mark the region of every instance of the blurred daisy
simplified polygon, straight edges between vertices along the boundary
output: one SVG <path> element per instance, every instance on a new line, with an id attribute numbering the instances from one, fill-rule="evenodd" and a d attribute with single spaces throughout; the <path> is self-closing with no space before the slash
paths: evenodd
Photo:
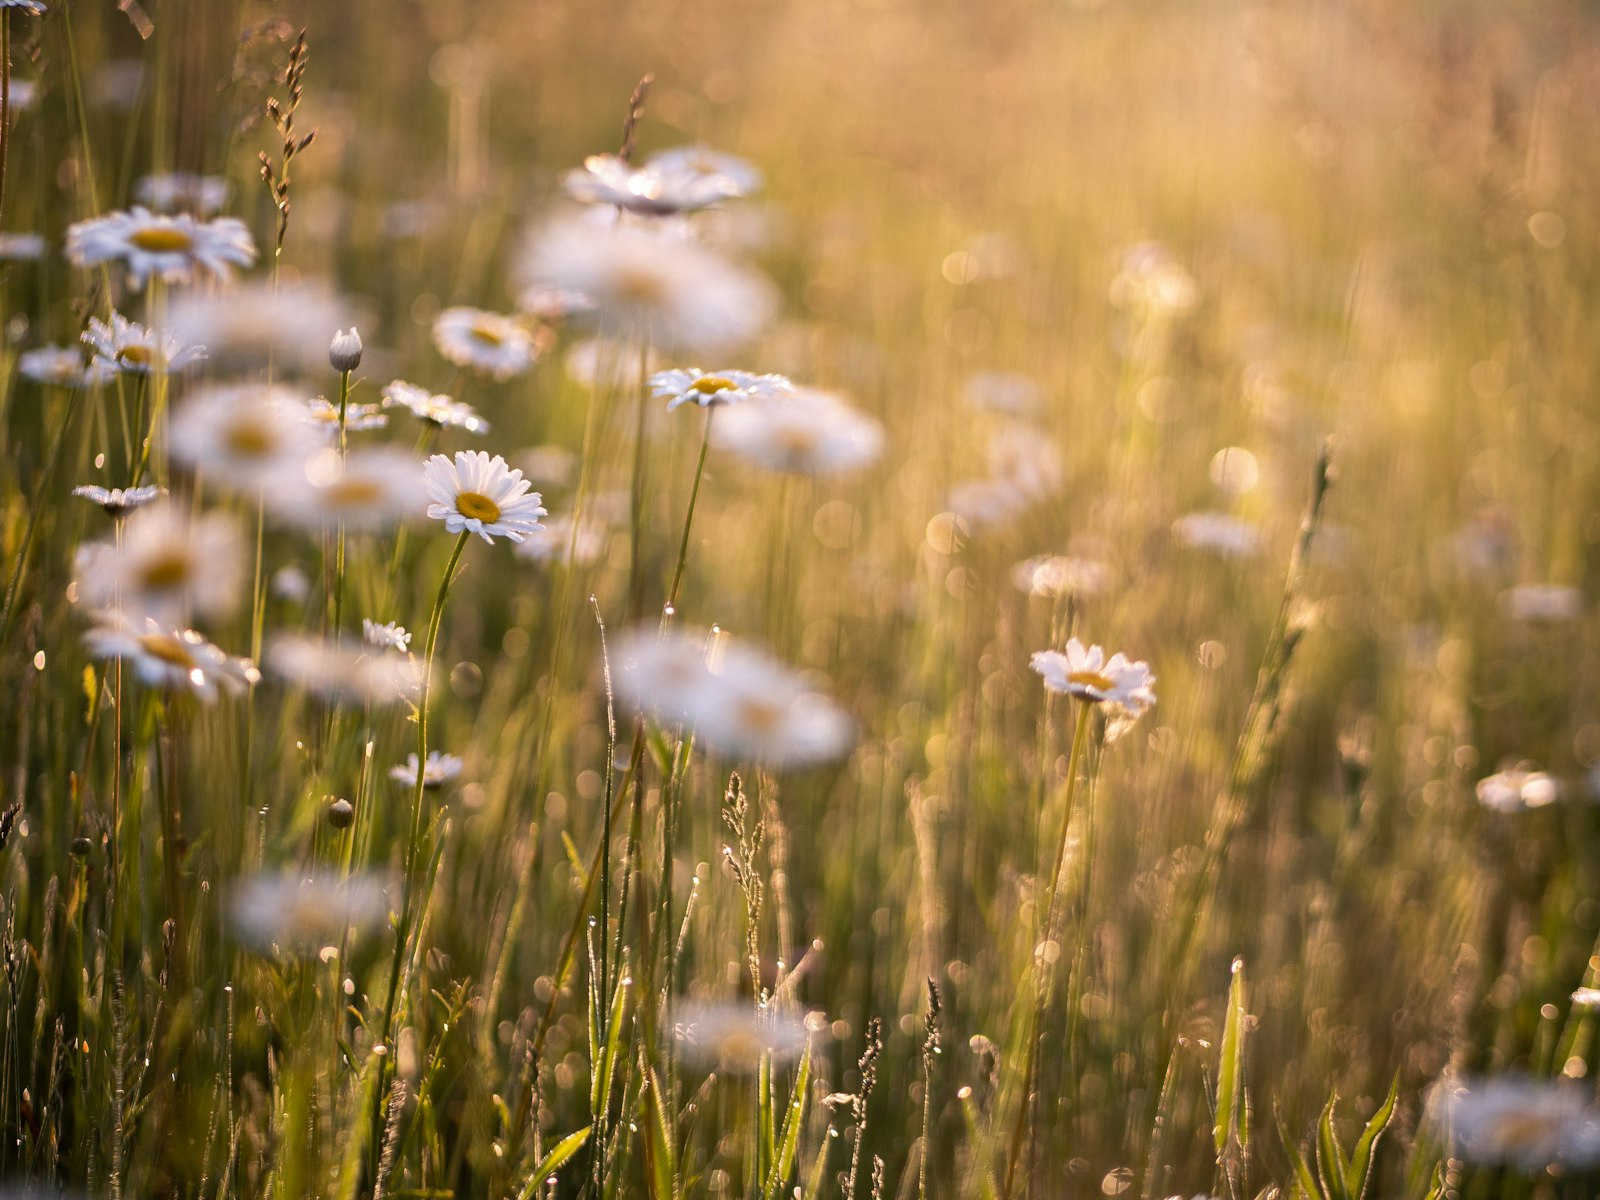
<path id="1" fill-rule="evenodd" d="M 1589 1012 L 1600 1011 L 1600 988 L 1583 986 L 1574 990 L 1571 995 L 1571 1002 L 1574 1007 Z"/>
<path id="2" fill-rule="evenodd" d="M 983 371 L 971 375 L 966 381 L 963 392 L 966 402 L 975 408 L 1019 416 L 1033 415 L 1041 407 L 1043 395 L 1039 384 L 1027 376 L 1009 371 Z"/>
<path id="3" fill-rule="evenodd" d="M 502 457 L 480 452 L 458 452 L 452 459 L 436 454 L 424 465 L 423 485 L 432 501 L 426 512 L 431 519 L 443 520 L 449 533 L 473 532 L 492 545 L 495 537 L 504 536 L 517 543 L 540 527 L 538 518 L 547 515 L 539 493 L 530 492 L 531 484 L 524 479 L 520 470 L 510 469 Z"/>
<path id="4" fill-rule="evenodd" d="M 1428 1116 L 1448 1140 L 1455 1155 L 1476 1163 L 1509 1165 L 1533 1171 L 1558 1166 L 1585 1168 L 1600 1164 L 1600 1115 L 1591 1107 L 1582 1089 L 1558 1083 L 1514 1078 L 1501 1078 L 1472 1081 L 1442 1080 L 1432 1089 L 1427 1106 Z"/>
<path id="5" fill-rule="evenodd" d="M 1556 623 L 1576 620 L 1582 613 L 1583 595 L 1576 587 L 1552 584 L 1524 584 L 1508 590 L 1500 596 L 1501 608 L 1513 619 L 1527 622 Z"/>
<path id="6" fill-rule="evenodd" d="M 0 234 L 0 261 L 37 261 L 44 256 L 46 249 L 45 237 L 36 233 L 8 232 Z"/>
<path id="7" fill-rule="evenodd" d="M 1224 513 L 1212 512 L 1196 512 L 1185 515 L 1174 522 L 1172 528 L 1176 537 L 1187 546 L 1232 558 L 1250 557 L 1259 553 L 1261 548 L 1261 534 L 1256 526 Z"/>
<path id="8" fill-rule="evenodd" d="M 384 406 L 398 405 L 405 408 L 421 420 L 437 428 L 452 427 L 475 433 L 486 433 L 490 426 L 471 406 L 446 395 L 430 393 L 427 389 L 396 379 L 382 390 Z"/>
<path id="9" fill-rule="evenodd" d="M 120 313 L 113 312 L 110 324 L 91 317 L 81 339 L 92 351 L 96 361 L 115 373 L 147 375 L 154 373 L 179 371 L 205 357 L 203 346 L 186 346 L 174 336 L 129 320 Z"/>
<path id="10" fill-rule="evenodd" d="M 1065 478 L 1065 468 L 1060 450 L 1054 442 L 1033 426 L 1019 423 L 1009 423 L 996 430 L 990 437 L 986 450 L 990 478 L 1006 482 L 1034 500 L 1044 500 L 1058 493 Z"/>
<path id="11" fill-rule="evenodd" d="M 947 510 L 971 526 L 1000 525 L 1016 518 L 1032 505 L 1032 497 L 1009 480 L 1001 477 L 966 481 L 952 487 L 946 499 Z"/>
<path id="12" fill-rule="evenodd" d="M 215 701 L 220 690 L 237 695 L 259 680 L 259 672 L 248 659 L 231 657 L 193 630 L 175 629 L 152 619 L 132 620 L 106 613 L 83 637 L 91 657 L 128 660 L 141 684 L 164 690 L 189 693 L 208 703 Z"/>
<path id="13" fill-rule="evenodd" d="M 635 166 L 615 155 L 604 154 L 587 157 L 582 168 L 567 172 L 563 179 L 563 185 L 568 195 L 581 203 L 614 205 L 641 216 L 664 216 L 695 211 L 742 193 L 734 179 L 715 169 L 701 171 L 685 165 L 679 160 L 671 160 L 663 167 L 657 158 L 642 166 Z"/>
<path id="14" fill-rule="evenodd" d="M 646 162 L 646 167 L 664 178 L 701 181 L 703 186 L 713 187 L 727 198 L 737 198 L 751 195 L 763 185 L 762 172 L 748 160 L 699 145 L 692 145 L 665 150 L 652 155 Z"/>
<path id="15" fill-rule="evenodd" d="M 380 624 L 369 619 L 363 618 L 363 639 L 370 646 L 380 649 L 392 649 L 404 652 L 409 650 L 412 634 L 403 627 L 394 622 Z"/>
<path id="16" fill-rule="evenodd" d="M 307 456 L 286 460 L 263 479 L 263 500 L 275 519 L 314 531 L 340 523 L 354 532 L 386 529 L 399 521 L 421 516 L 418 492 L 422 465 L 409 453 L 390 447 L 356 448 L 343 457 L 329 446 Z"/>
<path id="17" fill-rule="evenodd" d="M 81 268 L 116 262 L 123 264 L 131 288 L 141 288 L 151 276 L 172 284 L 189 283 L 201 274 L 223 282 L 230 278 L 235 266 L 247 267 L 256 260 L 257 250 L 246 226 L 234 217 L 203 221 L 189 215 L 156 215 L 140 205 L 128 212 L 118 211 L 68 226 L 65 251 L 70 263 Z"/>
<path id="18" fill-rule="evenodd" d="M 708 373 L 696 368 L 679 368 L 656 373 L 650 377 L 649 384 L 652 400 L 667 400 L 667 410 L 671 411 L 686 403 L 703 407 L 785 395 L 793 391 L 793 384 L 781 375 L 759 374 L 737 370 L 724 370 Z"/>
<path id="19" fill-rule="evenodd" d="M 530 369 L 542 350 L 539 339 L 515 318 L 468 307 L 453 307 L 442 311 L 434 321 L 433 336 L 436 347 L 447 361 L 503 381 L 524 373 Z"/>
<path id="20" fill-rule="evenodd" d="M 353 876 L 341 879 L 305 878 L 289 874 L 261 874 L 235 881 L 228 899 L 228 912 L 234 937 L 261 953 L 315 954 L 327 947 L 341 945 L 347 931 L 374 928 L 383 923 L 390 910 L 388 891 L 380 879 L 367 876 Z"/>
<path id="21" fill-rule="evenodd" d="M 521 273 L 525 286 L 572 290 L 591 297 L 596 307 L 592 317 L 612 335 L 632 335 L 663 349 L 706 354 L 715 353 L 748 341 L 766 324 L 776 310 L 776 294 L 768 280 L 701 247 L 629 226 L 605 228 L 569 216 L 544 225 L 531 236 Z"/>
<path id="22" fill-rule="evenodd" d="M 120 518 L 166 495 L 166 488 L 150 485 L 126 489 L 118 488 L 108 489 L 98 485 L 83 485 L 74 488 L 72 495 L 89 500 L 100 507 L 106 514 L 114 518 Z"/>
<path id="23" fill-rule="evenodd" d="M 267 670 L 280 679 L 325 698 L 383 705 L 405 701 L 414 703 L 419 695 L 424 669 L 412 656 L 377 653 L 309 635 L 280 633 L 268 643 L 264 661 Z"/>
<path id="24" fill-rule="evenodd" d="M 353 323 L 351 305 L 322 283 L 281 284 L 276 289 L 264 282 L 247 282 L 217 294 L 190 292 L 180 293 L 169 306 L 166 327 L 185 344 L 204 345 L 211 363 L 226 371 L 247 372 L 271 368 L 280 379 L 286 370 L 325 371 L 330 333 Z"/>
<path id="25" fill-rule="evenodd" d="M 70 389 L 104 383 L 116 374 L 99 361 L 88 361 L 80 348 L 51 345 L 22 353 L 18 360 L 18 371 L 23 377 L 43 385 Z"/>
<path id="26" fill-rule="evenodd" d="M 586 294 L 570 289 L 535 286 L 523 291 L 518 300 L 518 311 L 542 322 L 559 322 L 575 314 L 593 311 L 594 301 Z"/>
<path id="27" fill-rule="evenodd" d="M 1519 812 L 1547 806 L 1560 798 L 1560 783 L 1548 774 L 1527 769 L 1527 764 L 1520 764 L 1480 780 L 1476 787 L 1477 799 L 1487 808 L 1504 813 Z"/>
<path id="28" fill-rule="evenodd" d="M 689 719 L 695 710 L 697 696 L 711 681 L 706 663 L 707 649 L 703 640 L 683 633 L 662 637 L 654 631 L 641 628 L 625 634 L 612 645 L 609 662 L 617 697 L 627 707 L 641 711 L 660 721 L 676 723 Z"/>
<path id="29" fill-rule="evenodd" d="M 1110 567 L 1098 561 L 1067 556 L 1043 555 L 1033 557 L 1016 564 L 1012 570 L 1011 579 L 1016 589 L 1033 595 L 1051 597 L 1072 596 L 1083 597 L 1100 595 L 1110 586 L 1112 575 Z"/>
<path id="30" fill-rule="evenodd" d="M 244 552 L 237 527 L 230 517 L 216 512 L 192 518 L 167 501 L 159 501 L 135 511 L 122 523 L 120 543 L 98 542 L 81 544 L 76 557 L 77 596 L 91 608 L 124 612 L 178 623 L 187 621 L 191 615 L 224 617 L 236 609 L 244 576 Z"/>
<path id="31" fill-rule="evenodd" d="M 647 376 L 659 366 L 660 356 L 652 349 L 647 348 L 641 356 L 639 348 L 611 338 L 592 337 L 575 342 L 568 349 L 563 359 L 563 366 L 568 378 L 588 388 L 611 386 L 630 392 L 644 385 Z"/>
<path id="32" fill-rule="evenodd" d="M 136 182 L 133 192 L 135 201 L 157 212 L 185 211 L 198 216 L 210 216 L 222 210 L 228 200 L 229 186 L 224 178 L 187 172 L 175 171 L 146 175 Z"/>
<path id="33" fill-rule="evenodd" d="M 602 521 L 587 518 L 575 526 L 570 514 L 547 520 L 536 530 L 526 535 L 514 552 L 518 558 L 541 564 L 588 565 L 598 561 L 604 556 L 609 540 L 609 530 Z"/>
<path id="34" fill-rule="evenodd" d="M 731 407 L 711 428 L 712 443 L 762 468 L 798 474 L 823 475 L 859 468 L 875 460 L 881 453 L 884 437 L 880 423 L 847 405 L 835 395 L 815 389 L 799 388 L 790 396 L 763 403 Z"/>
<path id="35" fill-rule="evenodd" d="M 436 790 L 458 777 L 463 768 L 463 760 L 452 754 L 430 751 L 423 769 L 422 787 L 427 790 Z M 413 788 L 417 785 L 417 769 L 418 759 L 416 754 L 409 754 L 405 763 L 391 768 L 388 776 L 393 780 Z"/>
<path id="36" fill-rule="evenodd" d="M 38 16 L 42 15 L 47 11 L 47 7 L 43 0 L 0 0 L 0 9 L 10 9 L 19 11 L 26 15 Z"/>
<path id="37" fill-rule="evenodd" d="M 1136 718 L 1156 702 L 1153 687 L 1155 679 L 1146 662 L 1129 660 L 1120 652 L 1107 659 L 1104 649 L 1098 645 L 1086 646 L 1074 637 L 1068 641 L 1064 651 L 1044 651 L 1033 653 L 1030 662 L 1032 669 L 1043 677 L 1045 687 L 1050 691 L 1067 694 L 1087 703 L 1109 704 Z"/>
<path id="38" fill-rule="evenodd" d="M 809 1038 L 804 1021 L 771 1005 L 761 1007 L 745 1004 L 680 1001 L 673 1013 L 673 1035 L 687 1057 L 707 1069 L 745 1073 L 757 1071 L 765 1060 L 786 1061 L 799 1055 Z"/>
<path id="39" fill-rule="evenodd" d="M 1193 309 L 1198 300 L 1198 289 L 1192 276 L 1179 264 L 1166 247 L 1156 242 L 1143 242 L 1124 250 L 1120 269 L 1110 284 L 1109 298 L 1113 306 L 1146 316 L 1177 315 Z"/>
<path id="40" fill-rule="evenodd" d="M 309 424 L 306 401 L 290 389 L 271 385 L 247 384 L 209 388 L 195 393 L 173 414 L 170 432 L 171 457 L 221 485 L 235 490 L 255 488 L 284 465 L 301 462 L 322 443 Z"/>
<path id="41" fill-rule="evenodd" d="M 362 432 L 385 428 L 389 422 L 379 405 L 347 402 L 345 412 L 345 427 L 348 432 Z M 304 418 L 312 427 L 329 436 L 336 436 L 340 419 L 339 407 L 324 397 L 317 397 L 308 402 Z"/>

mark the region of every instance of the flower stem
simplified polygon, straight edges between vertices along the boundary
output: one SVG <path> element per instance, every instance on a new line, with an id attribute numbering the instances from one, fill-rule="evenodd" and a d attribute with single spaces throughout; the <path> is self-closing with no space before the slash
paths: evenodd
<path id="1" fill-rule="evenodd" d="M 672 584 L 664 611 L 664 620 L 669 620 L 674 612 L 686 566 L 692 525 L 705 466 L 715 406 L 707 407 L 703 435 Z"/>
<path id="2" fill-rule="evenodd" d="M 345 524 L 341 517 L 337 525 L 335 567 L 331 622 L 335 641 L 342 639 L 342 612 L 345 586 L 346 536 Z M 340 372 L 340 388 L 338 430 L 338 452 L 342 470 L 347 456 L 347 411 L 351 382 L 351 371 Z"/>

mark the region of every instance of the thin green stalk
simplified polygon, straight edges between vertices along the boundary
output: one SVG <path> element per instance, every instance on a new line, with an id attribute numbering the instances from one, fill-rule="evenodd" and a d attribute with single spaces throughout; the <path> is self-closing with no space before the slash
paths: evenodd
<path id="1" fill-rule="evenodd" d="M 670 620 L 674 613 L 686 565 L 692 526 L 706 461 L 715 406 L 710 406 L 706 410 L 703 435 L 672 583 L 663 614 L 664 623 Z"/>
<path id="2" fill-rule="evenodd" d="M 342 517 L 337 525 L 335 569 L 331 621 L 335 641 L 342 639 L 342 614 L 345 585 L 346 547 L 346 530 Z M 340 374 L 340 387 L 338 429 L 338 451 L 342 468 L 347 456 L 347 411 L 351 382 L 351 372 L 343 370 Z"/>

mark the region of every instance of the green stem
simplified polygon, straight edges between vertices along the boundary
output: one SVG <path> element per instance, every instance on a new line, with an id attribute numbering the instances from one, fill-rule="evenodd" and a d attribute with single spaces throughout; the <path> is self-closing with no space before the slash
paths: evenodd
<path id="1" fill-rule="evenodd" d="M 338 521 L 332 609 L 332 623 L 333 635 L 336 642 L 342 638 L 342 614 L 345 584 L 346 536 L 344 520 Z M 351 382 L 351 372 L 341 372 L 340 387 L 338 429 L 338 450 L 342 470 L 347 456 L 347 411 Z"/>
<path id="2" fill-rule="evenodd" d="M 664 611 L 664 621 L 669 620 L 674 613 L 686 565 L 692 525 L 703 475 L 709 444 L 713 415 L 715 411 L 714 407 L 707 407 L 703 434 L 693 483 L 672 584 Z"/>

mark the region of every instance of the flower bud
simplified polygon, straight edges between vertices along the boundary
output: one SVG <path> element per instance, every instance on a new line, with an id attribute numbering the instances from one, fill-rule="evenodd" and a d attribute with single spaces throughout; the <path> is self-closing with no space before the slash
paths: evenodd
<path id="1" fill-rule="evenodd" d="M 344 374 L 358 369 L 362 358 L 363 344 L 359 334 L 354 326 L 347 331 L 338 331 L 331 341 L 329 351 L 329 360 L 334 370 Z"/>
<path id="2" fill-rule="evenodd" d="M 336 829 L 345 829 L 350 827 L 354 820 L 354 807 L 348 800 L 341 798 L 330 803 L 327 812 L 327 816 L 330 823 Z"/>

